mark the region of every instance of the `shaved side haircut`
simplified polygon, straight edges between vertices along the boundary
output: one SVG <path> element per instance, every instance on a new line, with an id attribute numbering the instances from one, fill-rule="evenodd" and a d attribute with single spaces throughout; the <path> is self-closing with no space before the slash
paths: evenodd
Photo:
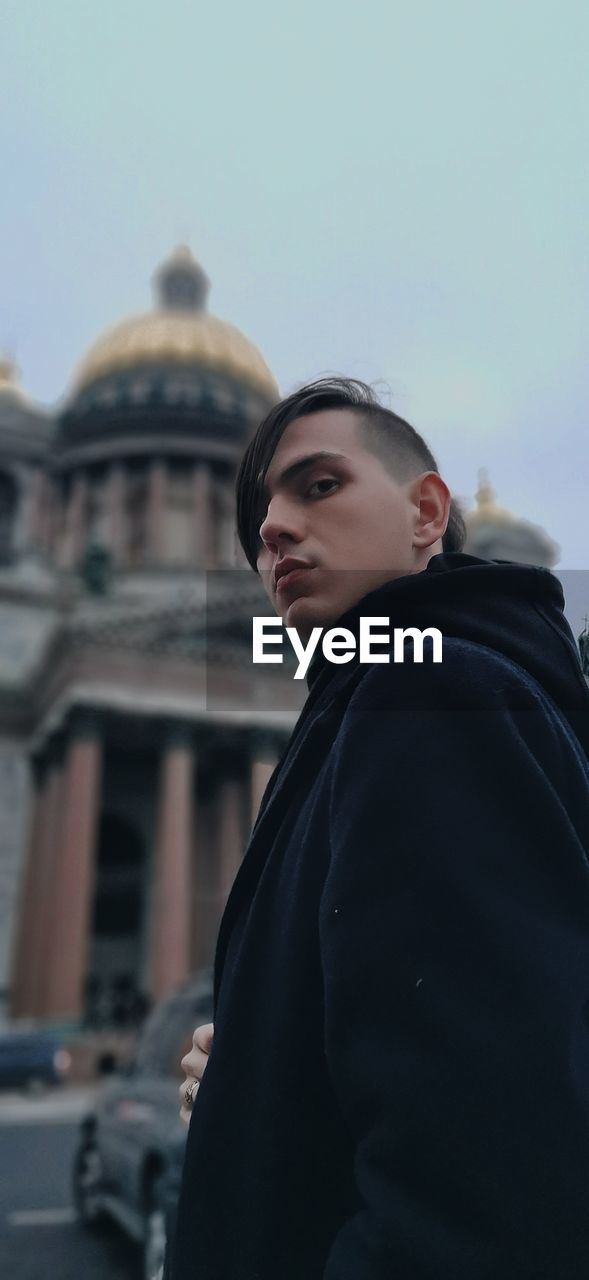
<path id="1" fill-rule="evenodd" d="M 271 409 L 247 447 L 241 462 L 236 481 L 237 529 L 239 540 L 250 566 L 256 571 L 260 543 L 259 532 L 267 507 L 264 490 L 265 478 L 276 448 L 287 427 L 294 421 L 320 411 L 331 409 L 348 409 L 357 417 L 359 436 L 366 449 L 379 459 L 385 468 L 401 484 L 425 471 L 440 473 L 435 458 L 421 436 L 408 422 L 380 403 L 374 390 L 367 384 L 356 379 L 328 377 L 307 384 L 279 402 Z M 442 542 L 444 552 L 458 552 L 463 549 L 466 535 L 464 520 L 458 504 L 453 497 L 450 505 L 449 520 Z"/>

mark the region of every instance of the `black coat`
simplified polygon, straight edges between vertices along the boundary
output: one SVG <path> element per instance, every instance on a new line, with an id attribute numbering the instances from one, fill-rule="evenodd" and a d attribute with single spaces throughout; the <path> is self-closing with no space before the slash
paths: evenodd
<path id="1" fill-rule="evenodd" d="M 393 626 L 438 626 L 445 638 L 443 663 L 333 666 L 319 656 L 309 672 L 310 693 L 289 745 L 272 778 L 221 924 L 215 966 L 215 1038 L 190 1125 L 172 1269 L 177 1280 L 588 1280 L 589 1260 L 589 696 L 562 606 L 562 587 L 548 571 L 455 554 L 435 557 L 423 573 L 386 584 L 340 620 L 354 630 L 359 614 L 390 616 Z"/>

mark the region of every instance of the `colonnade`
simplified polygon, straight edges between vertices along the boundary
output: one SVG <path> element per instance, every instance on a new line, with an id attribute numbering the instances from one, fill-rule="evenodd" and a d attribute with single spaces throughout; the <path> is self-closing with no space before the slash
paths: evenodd
<path id="1" fill-rule="evenodd" d="M 81 468 L 73 474 L 65 499 L 61 490 L 62 481 L 56 476 L 51 480 L 39 471 L 31 485 L 27 513 L 28 541 L 56 559 L 62 569 L 73 569 L 78 566 L 90 533 L 89 510 L 96 473 L 94 468 Z M 190 531 L 187 563 L 204 568 L 221 567 L 227 560 L 220 526 L 224 517 L 218 510 L 217 486 L 229 482 L 219 480 L 210 462 L 200 459 L 191 461 L 184 459 L 188 492 Z M 99 541 L 109 549 L 114 569 L 139 567 L 132 554 L 131 535 L 130 491 L 136 472 L 134 463 L 115 459 L 110 463 L 100 479 L 104 505 L 101 523 L 104 531 Z M 147 460 L 144 471 L 145 491 L 142 519 L 144 535 L 141 557 L 146 568 L 166 563 L 166 536 L 165 527 L 171 462 L 162 456 Z"/>
<path id="2" fill-rule="evenodd" d="M 34 792 L 27 863 L 23 883 L 13 974 L 12 1015 L 79 1020 L 82 1014 L 83 986 L 87 970 L 99 820 L 101 811 L 106 737 L 104 716 L 90 710 L 78 710 L 69 717 L 66 728 L 55 735 L 34 761 Z M 199 823 L 195 808 L 199 739 L 205 744 L 210 728 L 179 720 L 165 720 L 158 726 L 160 743 L 149 920 L 148 981 L 150 998 L 158 999 L 189 975 L 193 948 L 195 878 L 199 877 Z M 247 782 L 229 775 L 220 779 L 219 824 L 216 841 L 221 904 L 228 894 L 244 850 L 243 814 L 244 798 L 250 803 L 250 825 L 254 821 L 264 789 L 278 757 L 280 744 L 273 735 L 250 731 L 243 734 L 239 747 L 247 760 Z"/>

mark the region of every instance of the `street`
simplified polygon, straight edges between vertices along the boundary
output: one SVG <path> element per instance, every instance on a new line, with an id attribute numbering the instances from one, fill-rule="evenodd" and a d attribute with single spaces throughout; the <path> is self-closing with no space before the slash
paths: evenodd
<path id="1" fill-rule="evenodd" d="M 70 1091 L 66 1094 L 51 1093 L 32 1100 L 22 1095 L 0 1095 L 0 1184 L 2 1188 L 0 1227 L 0 1274 L 10 1280 L 79 1280 L 83 1274 L 85 1280 L 135 1280 L 137 1269 L 137 1253 L 114 1226 L 94 1238 L 83 1231 L 75 1220 L 70 1189 L 70 1173 L 73 1153 L 77 1142 L 79 1117 L 85 1107 L 88 1094 Z"/>

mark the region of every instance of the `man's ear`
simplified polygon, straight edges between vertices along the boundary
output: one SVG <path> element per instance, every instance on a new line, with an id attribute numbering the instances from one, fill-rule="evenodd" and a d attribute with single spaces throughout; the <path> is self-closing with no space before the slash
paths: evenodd
<path id="1" fill-rule="evenodd" d="M 437 472 L 430 471 L 423 473 L 410 483 L 409 495 L 416 509 L 416 518 L 413 534 L 413 547 L 426 549 L 444 536 L 449 518 L 451 495 L 447 485 Z"/>

